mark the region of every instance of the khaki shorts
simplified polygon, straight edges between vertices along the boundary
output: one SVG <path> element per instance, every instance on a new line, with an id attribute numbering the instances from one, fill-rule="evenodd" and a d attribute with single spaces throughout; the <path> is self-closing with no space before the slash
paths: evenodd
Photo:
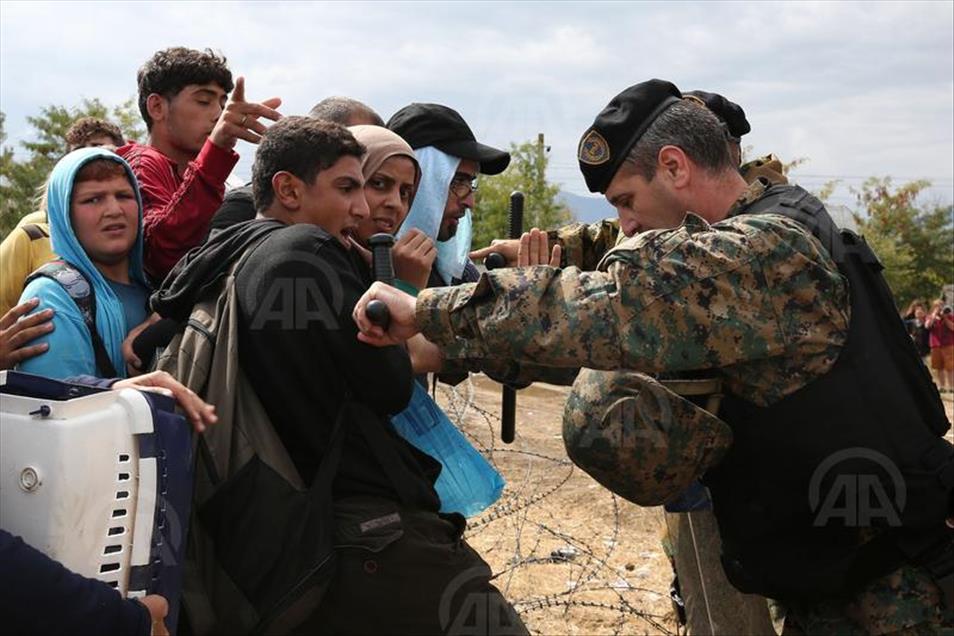
<path id="1" fill-rule="evenodd" d="M 954 370 L 954 345 L 948 345 L 948 346 L 932 348 L 930 352 L 930 365 L 933 370 Z"/>

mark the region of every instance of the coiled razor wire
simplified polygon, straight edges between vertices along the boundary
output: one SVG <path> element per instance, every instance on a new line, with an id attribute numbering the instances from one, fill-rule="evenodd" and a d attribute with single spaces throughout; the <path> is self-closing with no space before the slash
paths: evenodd
<path id="1" fill-rule="evenodd" d="M 622 592 L 642 592 L 667 597 L 669 591 L 659 591 L 632 585 L 618 570 L 607 563 L 617 547 L 620 530 L 620 510 L 617 496 L 607 491 L 612 503 L 612 532 L 604 554 L 598 554 L 586 540 L 563 531 L 553 511 L 540 507 L 541 502 L 562 489 L 574 475 L 575 467 L 566 457 L 556 457 L 525 448 L 499 447 L 494 443 L 500 427 L 500 416 L 475 404 L 476 392 L 473 381 L 469 378 L 456 386 L 437 385 L 446 403 L 445 410 L 461 431 L 499 472 L 497 460 L 500 456 L 517 456 L 526 458 L 527 465 L 521 480 L 510 478 L 504 496 L 481 517 L 469 520 L 465 537 L 469 539 L 493 527 L 496 522 L 508 518 L 514 521 L 515 549 L 508 566 L 494 574 L 493 578 L 520 614 L 561 611 L 564 620 L 571 608 L 584 608 L 592 611 L 594 615 L 617 614 L 613 627 L 613 636 L 633 631 L 632 618 L 637 617 L 659 633 L 676 634 L 665 624 L 671 617 L 642 611 L 633 606 Z M 522 568 L 532 565 L 560 564 L 561 558 L 552 554 L 542 555 L 538 552 L 545 538 L 559 539 L 585 559 L 561 559 L 570 569 L 579 568 L 568 583 L 570 590 L 537 597 L 513 599 L 508 592 L 513 576 Z M 553 467 L 565 468 L 555 483 L 541 490 L 534 480 L 534 470 L 542 461 Z M 615 594 L 618 602 L 612 603 L 576 598 L 583 592 L 609 591 Z M 469 415 L 486 426 L 488 445 L 463 425 Z M 549 515 L 549 524 L 527 518 L 533 507 Z M 601 585 L 600 576 L 609 575 L 624 585 Z M 489 551 L 496 550 L 508 536 L 500 531 Z M 532 535 L 528 551 L 521 553 L 528 545 L 528 535 Z M 525 531 L 527 524 L 536 530 Z M 517 441 L 523 442 L 518 430 Z"/>

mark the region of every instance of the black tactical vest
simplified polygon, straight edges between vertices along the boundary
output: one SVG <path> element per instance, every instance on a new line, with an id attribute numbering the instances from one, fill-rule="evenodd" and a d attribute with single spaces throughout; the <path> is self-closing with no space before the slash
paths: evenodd
<path id="1" fill-rule="evenodd" d="M 749 214 L 772 213 L 786 216 L 810 230 L 829 252 L 849 284 L 851 312 L 847 342 L 830 372 L 769 407 L 760 407 L 731 394 L 723 400 L 720 416 L 733 428 L 734 444 L 721 464 L 706 474 L 722 538 L 722 560 L 728 578 L 739 590 L 780 599 L 813 600 L 843 596 L 908 562 L 926 566 L 938 581 L 954 569 L 950 532 L 944 519 L 951 514 L 954 489 L 954 447 L 942 438 L 949 426 L 938 392 L 905 330 L 881 272 L 883 268 L 862 237 L 849 230 L 839 230 L 819 200 L 798 186 L 779 185 L 769 188 L 763 197 L 742 211 Z"/>

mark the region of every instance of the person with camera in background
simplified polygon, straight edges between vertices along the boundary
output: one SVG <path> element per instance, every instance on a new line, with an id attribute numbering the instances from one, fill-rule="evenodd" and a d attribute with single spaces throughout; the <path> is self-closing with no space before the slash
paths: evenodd
<path id="1" fill-rule="evenodd" d="M 954 314 L 950 305 L 944 305 L 943 300 L 939 299 L 932 304 L 931 311 L 925 320 L 924 326 L 929 332 L 930 360 L 935 380 L 943 397 L 954 392 Z"/>

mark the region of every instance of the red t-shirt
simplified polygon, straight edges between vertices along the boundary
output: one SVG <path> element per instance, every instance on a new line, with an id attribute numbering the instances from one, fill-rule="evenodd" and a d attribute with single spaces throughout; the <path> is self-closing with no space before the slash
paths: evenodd
<path id="1" fill-rule="evenodd" d="M 159 283 L 186 252 L 204 240 L 212 217 L 223 201 L 226 179 L 240 157 L 236 152 L 221 148 L 207 139 L 201 150 L 182 175 L 178 174 L 176 163 L 152 146 L 131 142 L 115 151 L 129 163 L 138 180 L 144 208 L 144 261 L 146 272 Z"/>
<path id="2" fill-rule="evenodd" d="M 934 321 L 929 330 L 929 347 L 934 348 L 945 347 L 954 345 L 954 329 L 945 323 L 945 316 L 941 315 Z M 950 313 L 946 317 L 950 319 L 954 318 Z"/>

